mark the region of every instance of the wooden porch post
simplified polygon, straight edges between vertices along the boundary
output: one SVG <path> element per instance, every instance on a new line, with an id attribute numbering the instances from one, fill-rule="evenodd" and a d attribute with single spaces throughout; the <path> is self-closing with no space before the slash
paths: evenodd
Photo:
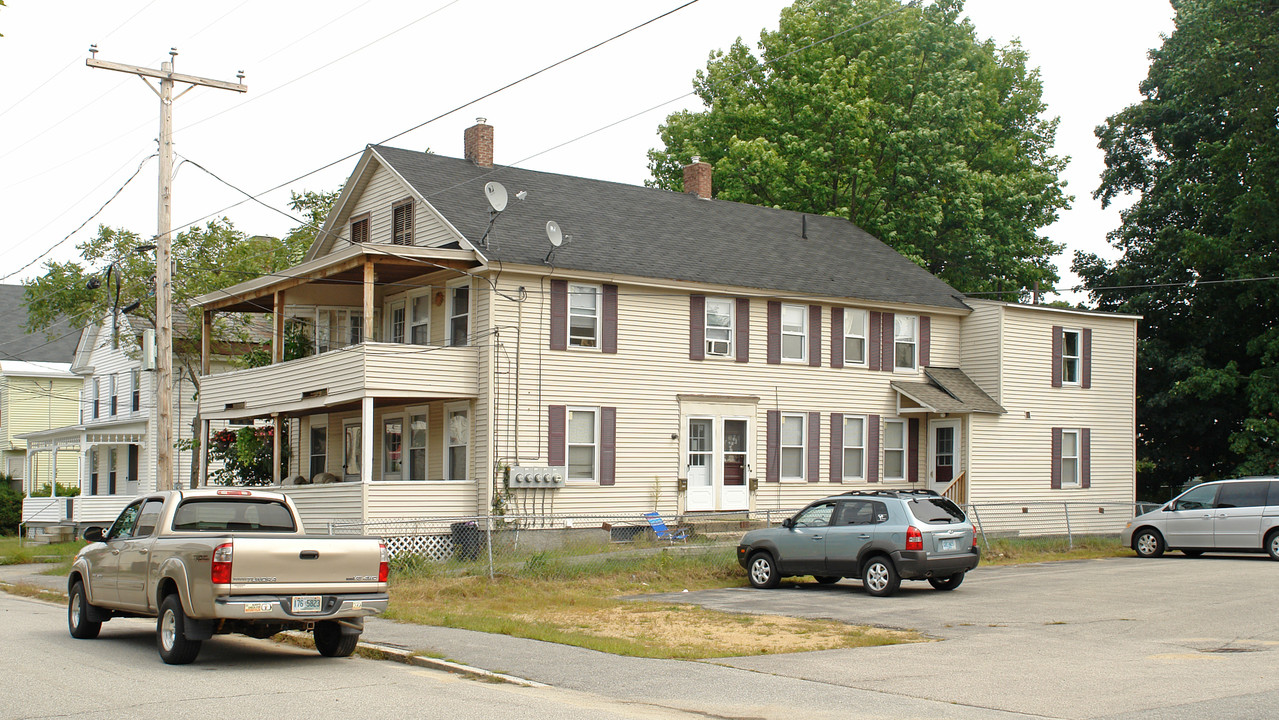
<path id="1" fill-rule="evenodd" d="M 374 285 L 375 275 L 373 259 L 365 259 L 363 285 L 363 334 L 362 342 L 369 342 L 373 340 L 374 293 Z"/>
<path id="2" fill-rule="evenodd" d="M 210 371 L 211 338 L 213 325 L 213 312 L 207 309 L 202 312 L 203 317 L 201 345 L 201 375 L 208 375 Z"/>
<path id="3" fill-rule="evenodd" d="M 361 423 L 362 433 L 361 464 L 361 482 L 366 483 L 371 482 L 373 475 L 374 449 L 374 430 L 373 426 L 374 416 L 374 398 L 365 396 L 362 400 L 362 419 Z"/>
<path id="4" fill-rule="evenodd" d="M 272 363 L 278 363 L 283 361 L 284 357 L 284 296 L 282 292 L 277 291 L 274 295 L 273 333 L 272 336 Z"/>
<path id="5" fill-rule="evenodd" d="M 272 477 L 273 485 L 278 486 L 282 484 L 281 470 L 282 446 L 282 438 L 283 418 L 277 413 L 272 415 L 273 438 L 272 451 Z"/>
<path id="6" fill-rule="evenodd" d="M 199 440 L 199 469 L 197 479 L 200 487 L 205 487 L 208 483 L 207 473 L 208 469 L 208 453 L 210 441 L 210 430 L 211 424 L 209 419 L 202 419 L 200 423 L 201 431 L 201 436 Z"/>

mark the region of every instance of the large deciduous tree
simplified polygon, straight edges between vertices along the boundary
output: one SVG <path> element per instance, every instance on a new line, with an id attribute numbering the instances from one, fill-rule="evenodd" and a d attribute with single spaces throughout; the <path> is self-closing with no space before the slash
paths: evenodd
<path id="1" fill-rule="evenodd" d="M 959 289 L 969 292 L 1008 291 L 1013 299 L 1039 282 L 1049 285 L 1058 278 L 1050 258 L 1061 249 L 1038 233 L 1070 203 L 1058 176 L 1066 162 L 1050 153 L 1058 120 L 1045 118 L 1038 70 L 1027 68 L 1027 56 L 1017 43 L 1001 48 L 977 38 L 975 28 L 962 16 L 963 0 L 939 0 L 922 8 L 892 0 L 800 0 L 782 13 L 778 31 L 762 33 L 758 57 L 739 40 L 725 52 L 712 52 L 706 71 L 699 71 L 693 85 L 706 110 L 673 113 L 659 129 L 664 148 L 649 151 L 652 185 L 682 191 L 684 166 L 695 155 L 712 164 L 717 198 L 847 218 Z"/>
<path id="2" fill-rule="evenodd" d="M 1077 254 L 1073 267 L 1090 285 L 1099 308 L 1142 313 L 1138 383 L 1139 453 L 1149 471 L 1140 478 L 1145 492 L 1192 478 L 1279 472 L 1279 280 L 1279 163 L 1279 3 L 1275 0 L 1174 0 L 1175 30 L 1151 56 L 1152 65 L 1140 89 L 1144 99 L 1112 116 L 1097 129 L 1107 166 L 1095 195 L 1106 204 L 1127 193 L 1137 196 L 1109 240 L 1123 255 L 1111 264 L 1094 255 Z"/>

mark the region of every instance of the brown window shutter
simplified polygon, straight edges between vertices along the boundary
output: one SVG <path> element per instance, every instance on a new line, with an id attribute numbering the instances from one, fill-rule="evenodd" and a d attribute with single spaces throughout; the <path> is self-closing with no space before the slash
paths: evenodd
<path id="1" fill-rule="evenodd" d="M 736 298 L 735 357 L 736 362 L 744 363 L 749 361 L 750 298 Z"/>
<path id="2" fill-rule="evenodd" d="M 614 486 L 616 479 L 615 473 L 616 459 L 616 407 L 601 407 L 600 468 L 600 486 Z"/>
<path id="3" fill-rule="evenodd" d="M 551 310 L 550 315 L 550 350 L 565 350 L 567 346 L 567 317 L 568 311 L 567 280 L 552 279 L 550 285 Z"/>
<path id="4" fill-rule="evenodd" d="M 1052 387 L 1062 387 L 1063 383 L 1062 376 L 1062 356 L 1064 339 L 1062 326 L 1052 326 L 1052 360 L 1051 364 L 1052 380 Z"/>
<path id="5" fill-rule="evenodd" d="M 351 221 L 351 242 L 357 244 L 368 242 L 369 218 L 365 217 Z"/>
<path id="6" fill-rule="evenodd" d="M 921 315 L 919 318 L 919 363 L 921 367 L 930 367 L 931 322 L 931 317 L 927 315 Z"/>
<path id="7" fill-rule="evenodd" d="M 766 417 L 766 482 L 779 482 L 780 478 L 779 436 L 780 430 L 780 410 L 768 410 Z"/>
<path id="8" fill-rule="evenodd" d="M 552 466 L 561 466 L 566 464 L 566 405 L 550 405 L 548 409 L 548 464 Z"/>
<path id="9" fill-rule="evenodd" d="M 914 483 L 919 482 L 920 428 L 920 422 L 918 418 L 910 418 L 908 422 L 908 445 L 907 459 L 908 467 L 907 474 L 909 482 Z"/>
<path id="10" fill-rule="evenodd" d="M 843 413 L 831 413 L 830 418 L 830 483 L 842 483 L 843 468 L 842 464 L 843 456 Z"/>
<path id="11" fill-rule="evenodd" d="M 872 483 L 879 481 L 879 453 L 880 431 L 880 415 L 870 415 L 868 419 L 867 445 L 866 450 L 867 475 L 866 480 Z"/>
<path id="12" fill-rule="evenodd" d="M 704 295 L 690 295 L 690 323 L 689 356 L 690 360 L 702 360 L 705 356 L 705 309 L 706 299 Z"/>
<path id="13" fill-rule="evenodd" d="M 1082 329 L 1081 370 L 1081 387 L 1086 389 L 1091 387 L 1091 366 L 1092 344 L 1092 330 L 1088 328 Z"/>
<path id="14" fill-rule="evenodd" d="M 767 364 L 781 364 L 781 301 L 769 301 L 767 308 Z"/>
<path id="15" fill-rule="evenodd" d="M 881 349 L 880 336 L 881 313 L 877 311 L 871 311 L 869 314 L 869 323 L 867 343 L 868 343 L 869 369 L 873 371 L 878 371 L 881 367 L 881 360 L 880 353 Z"/>
<path id="16" fill-rule="evenodd" d="M 618 285 L 604 284 L 603 289 L 602 328 L 601 349 L 602 353 L 617 353 L 618 297 Z"/>
<path id="17" fill-rule="evenodd" d="M 1081 488 L 1086 489 L 1090 488 L 1091 482 L 1091 477 L 1090 466 L 1091 462 L 1090 441 L 1090 428 L 1082 428 L 1079 433 L 1080 445 L 1080 457 L 1079 461 L 1080 469 L 1080 482 Z"/>
<path id="18" fill-rule="evenodd" d="M 895 367 L 895 329 L 894 325 L 895 313 L 881 313 L 881 370 L 888 372 L 893 372 Z"/>
<path id="19" fill-rule="evenodd" d="M 809 365 L 815 367 L 821 367 L 821 339 L 822 335 L 821 328 L 822 309 L 820 305 L 809 305 L 809 322 L 808 332 L 810 345 L 809 352 Z"/>
<path id="20" fill-rule="evenodd" d="M 1052 428 L 1051 449 L 1051 463 L 1050 486 L 1053 489 L 1061 489 L 1062 485 L 1061 467 L 1062 453 L 1062 428 L 1058 427 Z"/>
<path id="21" fill-rule="evenodd" d="M 413 203 L 411 201 L 393 206 L 393 233 L 392 242 L 396 245 L 413 245 Z"/>
<path id="22" fill-rule="evenodd" d="M 831 349 L 831 358 L 830 362 L 832 368 L 842 368 L 844 364 L 844 307 L 833 307 L 831 311 L 830 335 Z"/>
<path id="23" fill-rule="evenodd" d="M 807 470 L 806 474 L 808 482 L 813 483 L 819 482 L 820 462 L 820 434 L 821 414 L 817 412 L 808 412 L 807 417 Z"/>

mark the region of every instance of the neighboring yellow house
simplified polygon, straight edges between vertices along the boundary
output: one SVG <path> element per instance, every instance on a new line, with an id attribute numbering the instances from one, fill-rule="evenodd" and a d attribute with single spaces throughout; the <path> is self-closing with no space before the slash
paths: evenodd
<path id="1" fill-rule="evenodd" d="M 1132 503 L 1135 467 L 1135 362 L 1137 317 L 973 300 L 847 221 L 712 199 L 710 164 L 691 162 L 681 193 L 492 165 L 493 127 L 481 123 L 466 130 L 466 160 L 381 146 L 367 148 L 302 264 L 197 298 L 209 328 L 219 313 L 273 313 L 277 351 L 274 365 L 203 377 L 199 402 L 204 421 L 290 420 L 290 477 L 284 483 L 309 524 L 486 514 L 497 494 L 508 493 L 514 512 L 627 514 L 656 509 L 669 516 L 795 508 L 836 491 L 890 487 L 931 489 L 961 502 Z M 310 338 L 313 356 L 281 362 L 286 328 Z M 1091 529 L 1117 531 L 1127 517 L 1094 509 Z"/>
<path id="2" fill-rule="evenodd" d="M 12 478 L 11 489 L 25 492 L 50 482 L 53 460 L 47 453 L 29 470 L 26 459 L 26 441 L 15 435 L 57 427 L 77 419 L 82 379 L 69 371 L 80 332 L 63 322 L 54 328 L 55 337 L 51 340 L 42 333 L 30 334 L 25 332 L 26 313 L 24 287 L 16 285 L 0 285 L 0 472 Z M 58 482 L 75 486 L 78 480 L 79 465 L 76 453 L 59 453 L 57 472 Z"/>

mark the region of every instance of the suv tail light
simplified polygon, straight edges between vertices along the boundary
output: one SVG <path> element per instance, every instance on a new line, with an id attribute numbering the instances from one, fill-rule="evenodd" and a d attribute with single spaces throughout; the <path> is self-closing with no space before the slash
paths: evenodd
<path id="1" fill-rule="evenodd" d="M 388 582 L 389 576 L 389 552 L 386 543 L 382 542 L 380 545 L 380 559 L 378 575 L 378 582 L 383 583 Z"/>
<path id="2" fill-rule="evenodd" d="M 211 572 L 211 582 L 215 584 L 230 584 L 232 575 L 233 547 L 232 543 L 225 543 L 218 546 L 213 553 Z"/>
<path id="3" fill-rule="evenodd" d="M 922 551 L 923 547 L 922 534 L 918 527 L 911 525 L 907 529 L 905 550 L 913 550 Z"/>
<path id="4" fill-rule="evenodd" d="M 978 544 L 977 539 L 977 530 L 974 524 L 972 527 L 972 539 L 971 548 L 977 548 Z"/>

